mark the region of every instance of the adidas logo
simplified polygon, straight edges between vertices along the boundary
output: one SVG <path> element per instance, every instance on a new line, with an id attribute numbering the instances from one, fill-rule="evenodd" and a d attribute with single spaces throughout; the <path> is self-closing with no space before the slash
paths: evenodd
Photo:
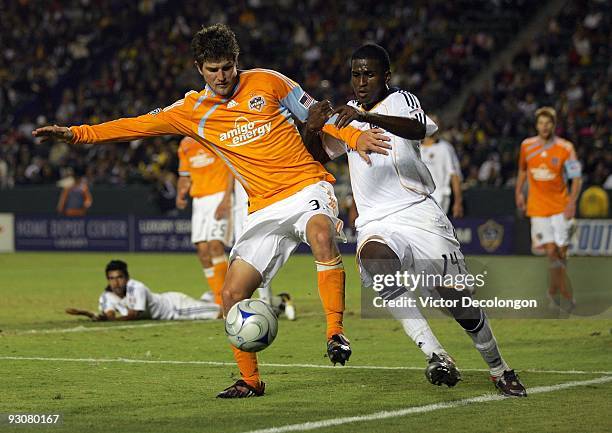
<path id="1" fill-rule="evenodd" d="M 238 104 L 235 100 L 231 100 L 227 105 L 227 108 L 232 108 L 238 105 Z"/>

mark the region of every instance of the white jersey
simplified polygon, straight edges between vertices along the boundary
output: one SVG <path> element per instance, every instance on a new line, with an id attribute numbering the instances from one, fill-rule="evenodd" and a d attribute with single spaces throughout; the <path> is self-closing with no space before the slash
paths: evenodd
<path id="1" fill-rule="evenodd" d="M 438 203 L 442 203 L 444 198 L 451 196 L 451 176 L 454 175 L 461 177 L 461 173 L 457 156 L 452 145 L 444 140 L 440 140 L 429 146 L 421 146 L 421 160 L 425 163 L 431 174 L 436 187 L 432 195 Z"/>
<path id="2" fill-rule="evenodd" d="M 174 315 L 174 307 L 169 300 L 158 294 L 154 293 L 143 283 L 133 279 L 129 279 L 127 285 L 126 298 L 126 304 L 130 310 L 141 311 L 145 311 L 145 316 L 155 320 L 171 320 Z"/>
<path id="3" fill-rule="evenodd" d="M 128 309 L 126 304 L 123 299 L 118 296 L 110 290 L 106 290 L 99 296 L 99 308 L 98 308 L 101 313 L 105 313 L 109 311 L 113 311 L 123 316 L 127 314 Z"/>
<path id="4" fill-rule="evenodd" d="M 419 148 L 420 140 L 408 140 L 385 131 L 390 140 L 391 148 L 388 156 L 374 153 L 369 154 L 372 163 L 371 167 L 354 151 L 338 140 L 326 134 L 323 135 L 323 145 L 332 160 L 347 151 L 352 190 L 359 216 L 356 222 L 357 229 L 370 222 L 398 212 L 424 200 L 436 189 L 431 175 L 426 166 L 421 160 Z M 437 126 L 423 111 L 417 98 L 412 93 L 397 89 L 376 105 L 370 112 L 390 116 L 407 117 L 421 121 L 426 127 L 426 135 L 431 135 L 437 131 Z M 376 127 L 368 123 L 353 121 L 350 125 L 363 131 Z M 347 104 L 361 110 L 356 100 Z M 335 121 L 335 116 L 328 121 Z"/>
<path id="5" fill-rule="evenodd" d="M 167 292 L 159 294 L 153 293 L 146 285 L 139 281 L 130 279 L 127 284 L 125 303 L 130 310 L 141 311 L 145 311 L 145 317 L 155 320 L 199 320 L 214 319 L 218 317 L 220 309 L 214 302 L 208 302 L 194 299 L 182 293 L 176 292 Z"/>

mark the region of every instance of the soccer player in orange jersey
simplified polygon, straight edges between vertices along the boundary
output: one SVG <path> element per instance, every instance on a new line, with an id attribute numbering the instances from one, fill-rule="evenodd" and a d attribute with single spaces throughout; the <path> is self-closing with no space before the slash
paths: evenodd
<path id="1" fill-rule="evenodd" d="M 555 135 L 556 113 L 552 107 L 542 107 L 535 112 L 537 135 L 524 140 L 521 145 L 519 160 L 519 169 L 515 192 L 516 207 L 531 217 L 531 229 L 532 245 L 544 248 L 549 259 L 550 282 L 548 295 L 555 304 L 559 305 L 559 293 L 568 301 L 571 309 L 576 305 L 566 280 L 567 254 L 571 226 L 576 210 L 576 202 L 582 186 L 581 168 L 572 143 Z M 523 187 L 527 180 L 529 188 L 527 202 L 524 196 Z M 572 182 L 569 193 L 566 184 L 566 178 Z"/>
<path id="2" fill-rule="evenodd" d="M 199 92 L 191 91 L 170 106 L 133 118 L 124 118 L 100 124 L 65 127 L 55 125 L 36 129 L 32 134 L 37 137 L 63 139 L 73 143 L 87 143 L 127 140 L 167 134 L 189 135 L 224 161 L 237 180 L 243 185 L 249 196 L 249 217 L 243 233 L 230 254 L 230 264 L 222 292 L 224 315 L 236 303 L 251 296 L 260 285 L 268 283 L 301 242 L 309 243 L 317 266 L 319 292 L 326 317 L 327 354 L 333 363 L 346 363 L 351 353 L 349 341 L 344 335 L 343 322 L 345 273 L 335 238 L 341 235 L 341 222 L 337 217 L 337 203 L 331 183 L 336 180 L 308 152 L 292 118 L 306 122 L 309 107 L 315 102 L 298 84 L 276 71 L 261 69 L 237 70 L 239 47 L 234 34 L 228 26 L 218 24 L 201 29 L 193 38 L 192 47 L 196 68 L 206 81 L 206 87 Z M 260 379 L 256 354 L 233 349 L 242 378 L 220 393 L 220 398 L 239 398 L 264 395 L 264 384 Z M 342 140 L 365 157 L 367 152 L 386 154 L 388 138 L 380 130 L 360 131 L 351 127 L 337 128 L 332 118 L 322 130 Z"/>
<path id="3" fill-rule="evenodd" d="M 178 151 L 179 163 L 179 178 L 177 188 L 176 207 L 183 210 L 187 205 L 187 192 L 192 198 L 192 216 L 191 239 L 194 244 L 206 278 L 214 296 L 214 300 L 218 305 L 222 304 L 222 289 L 228 267 L 228 263 L 225 254 L 225 246 L 229 245 L 231 232 L 228 221 L 232 207 L 233 177 L 224 163 L 218 156 L 202 146 L 195 140 L 190 137 L 184 137 L 181 141 Z"/>

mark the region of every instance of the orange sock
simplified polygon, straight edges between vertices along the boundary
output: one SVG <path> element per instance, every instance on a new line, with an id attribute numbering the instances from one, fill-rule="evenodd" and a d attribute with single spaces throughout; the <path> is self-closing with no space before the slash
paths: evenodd
<path id="1" fill-rule="evenodd" d="M 212 258 L 213 267 L 204 269 L 204 272 L 210 287 L 214 295 L 215 303 L 222 306 L 222 298 L 221 293 L 228 267 L 228 263 L 225 256 L 220 256 Z"/>
<path id="2" fill-rule="evenodd" d="M 326 334 L 328 339 L 335 334 L 343 333 L 343 314 L 345 307 L 345 273 L 341 256 L 339 256 L 327 262 L 323 262 L 315 261 L 318 273 L 318 287 L 320 296 L 326 316 L 327 328 Z"/>
<path id="3" fill-rule="evenodd" d="M 252 386 L 257 387 L 260 382 L 260 377 L 259 373 L 256 353 L 242 351 L 232 346 L 234 357 L 238 365 L 241 377 L 245 382 Z"/>

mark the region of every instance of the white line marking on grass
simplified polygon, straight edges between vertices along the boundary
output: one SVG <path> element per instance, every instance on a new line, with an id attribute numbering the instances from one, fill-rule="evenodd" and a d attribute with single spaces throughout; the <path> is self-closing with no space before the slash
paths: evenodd
<path id="1" fill-rule="evenodd" d="M 126 358 L 74 358 L 42 357 L 0 356 L 0 360 L 48 361 L 53 362 L 69 362 L 130 363 L 184 365 L 236 366 L 233 361 L 165 360 L 130 359 Z M 356 365 L 340 367 L 336 367 L 332 365 L 328 365 L 297 363 L 292 364 L 274 363 L 260 363 L 260 367 L 297 368 L 330 369 L 348 369 L 371 370 L 411 370 L 422 371 L 425 367 L 403 366 L 384 366 Z M 594 371 L 572 370 L 540 370 L 534 369 L 518 370 L 517 368 L 516 372 L 577 375 L 598 374 L 612 375 L 612 371 Z M 461 371 L 468 372 L 487 372 L 490 370 L 484 369 L 476 369 L 462 368 Z"/>
<path id="2" fill-rule="evenodd" d="M 36 329 L 11 331 L 5 332 L 2 334 L 9 335 L 18 335 L 41 334 L 67 333 L 80 332 L 88 332 L 105 331 L 119 329 L 146 328 L 177 325 L 181 322 L 165 322 L 163 323 L 155 323 L 127 325 L 105 326 L 80 326 L 69 328 Z"/>
<path id="3" fill-rule="evenodd" d="M 421 406 L 414 406 L 403 409 L 391 411 L 382 411 L 365 415 L 323 420 L 298 424 L 293 424 L 250 431 L 246 433 L 282 433 L 287 432 L 313 430 L 321 428 L 330 427 L 352 423 L 372 421 L 392 418 L 396 418 L 414 414 L 430 412 L 443 409 L 449 409 L 468 405 L 476 403 L 484 403 L 503 400 L 510 398 L 496 394 L 484 394 L 476 397 L 454 401 L 438 403 Z M 600 384 L 612 381 L 612 375 L 590 380 L 570 382 L 547 386 L 536 387 L 528 389 L 528 395 L 553 392 L 574 387 Z"/>

